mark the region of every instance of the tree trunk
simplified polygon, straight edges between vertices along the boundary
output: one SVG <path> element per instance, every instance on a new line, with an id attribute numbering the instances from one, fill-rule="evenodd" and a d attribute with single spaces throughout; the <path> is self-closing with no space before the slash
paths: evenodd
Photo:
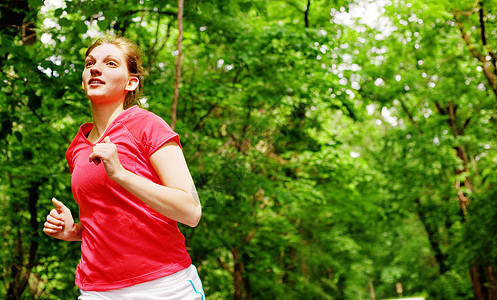
<path id="1" fill-rule="evenodd" d="M 469 269 L 475 300 L 482 300 L 486 299 L 491 300 L 497 299 L 496 282 L 493 273 L 493 269 L 491 265 L 485 266 L 486 270 L 479 271 L 479 266 L 475 262 Z M 470 167 L 468 157 L 468 153 L 464 145 L 458 145 L 454 147 L 458 158 L 462 161 L 463 168 L 455 170 L 455 175 L 464 178 L 457 180 L 455 186 L 457 193 L 461 211 L 462 218 L 462 222 L 467 221 L 467 208 L 470 200 L 466 193 L 464 192 L 463 187 L 469 191 L 473 191 L 473 185 L 470 177 L 469 176 Z M 457 123 L 457 105 L 450 103 L 444 106 L 437 102 L 434 102 L 440 114 L 448 117 L 447 122 L 453 133 L 454 137 L 464 136 L 464 131 L 469 123 L 469 119 L 465 120 L 463 125 Z"/>
<path id="2" fill-rule="evenodd" d="M 252 298 L 251 293 L 251 286 L 249 278 L 246 272 L 244 272 L 242 273 L 244 292 L 244 299 L 249 300 L 253 299 Z M 242 257 L 242 266 L 245 266 L 248 262 L 249 258 L 247 254 L 243 254 Z"/>
<path id="3" fill-rule="evenodd" d="M 37 256 L 39 244 L 37 240 L 38 231 L 37 212 L 37 203 L 39 199 L 39 187 L 41 186 L 41 182 L 33 182 L 29 188 L 28 205 L 28 211 L 30 215 L 30 224 L 28 232 L 23 232 L 21 228 L 22 224 L 19 224 L 17 231 L 17 238 L 15 258 L 16 258 L 11 267 L 11 277 L 13 281 L 9 283 L 7 295 L 7 299 L 20 299 L 28 284 L 29 276 L 30 278 L 33 267 L 37 264 Z M 24 250 L 26 239 L 22 236 L 30 236 L 29 243 L 29 251 L 26 259 Z M 18 206 L 16 214 L 22 213 L 20 208 Z"/>
<path id="4" fill-rule="evenodd" d="M 232 248 L 232 253 L 234 261 L 233 283 L 234 291 L 234 299 L 236 300 L 240 300 L 244 299 L 243 296 L 243 289 L 244 291 L 243 284 L 244 266 L 242 260 L 241 261 L 241 256 L 237 247 Z"/>
<path id="5" fill-rule="evenodd" d="M 372 300 L 376 300 L 375 292 L 372 278 L 370 278 L 369 281 L 369 291 L 371 299 Z"/>
<path id="6" fill-rule="evenodd" d="M 474 295 L 474 299 L 477 300 L 485 300 L 482 289 L 482 285 L 481 285 L 477 266 L 473 265 L 472 265 L 470 269 L 470 272 L 473 289 Z"/>
<path id="7" fill-rule="evenodd" d="M 488 299 L 491 300 L 497 300 L 497 285 L 496 280 L 494 274 L 493 266 L 490 263 L 487 267 L 487 274 L 489 283 L 488 290 Z"/>
<path id="8" fill-rule="evenodd" d="M 443 274 L 449 270 L 449 266 L 447 266 L 446 262 L 446 256 L 441 249 L 439 240 L 437 238 L 437 233 L 436 228 L 431 227 L 429 222 L 427 222 L 426 211 L 430 209 L 424 209 L 419 199 L 416 200 L 417 208 L 417 213 L 420 220 L 427 234 L 429 242 L 435 254 L 435 258 L 438 264 L 440 274 Z"/>
<path id="9" fill-rule="evenodd" d="M 30 215 L 30 224 L 27 230 L 24 229 L 22 223 L 13 224 L 17 226 L 15 235 L 16 243 L 16 253 L 13 253 L 14 260 L 9 268 L 10 273 L 4 278 L 7 291 L 6 299 L 20 299 L 27 285 L 32 269 L 36 263 L 38 248 L 38 242 L 36 237 L 38 233 L 37 212 L 36 204 L 39 198 L 39 191 L 40 182 L 32 182 L 28 190 L 28 211 Z M 22 39 L 24 47 L 34 44 L 36 40 L 36 33 L 35 28 L 36 14 L 30 14 L 30 6 L 27 0 L 3 0 L 2 12 L 0 18 L 0 29 L 1 33 L 9 36 L 18 36 Z M 18 214 L 24 213 L 20 203 L 26 203 L 25 199 L 15 199 L 12 207 L 13 213 Z M 9 120 L 7 124 L 1 124 L 9 128 L 4 132 L 0 133 L 0 137 L 11 133 L 12 124 Z M 23 254 L 26 243 L 29 243 L 29 249 L 27 257 Z M 10 54 L 6 52 L 4 59 Z M 13 189 L 12 179 L 9 174 L 11 181 L 11 185 Z M 37 9 L 32 7 L 31 9 Z M 0 61 L 1 67 L 2 61 Z"/>
<path id="10" fill-rule="evenodd" d="M 478 0 L 474 2 L 472 9 L 465 11 L 453 11 L 454 19 L 460 32 L 460 35 L 472 56 L 478 60 L 481 64 L 482 70 L 493 93 L 497 96 L 497 58 L 493 49 L 488 48 L 486 24 L 487 20 L 483 0 Z M 497 300 L 497 286 L 492 264 L 488 264 L 481 273 L 474 263 L 470 269 L 471 277 L 475 299 L 485 299 L 485 294 L 489 300 Z M 466 209 L 470 199 L 461 191 L 461 184 L 471 191 L 474 190 L 470 178 L 466 177 L 462 183 L 459 180 L 456 185 L 462 213 L 466 216 Z M 478 25 L 473 27 L 479 28 L 479 35 L 478 38 L 472 37 L 472 33 L 478 31 L 474 30 L 468 32 L 464 23 L 468 21 L 473 25 L 471 20 L 474 14 L 478 14 Z M 468 168 L 467 157 L 463 147 L 461 146 L 457 148 L 457 155 L 464 163 L 465 168 L 461 172 L 467 172 Z M 449 118 L 455 121 L 455 117 L 453 118 L 449 113 Z M 487 280 L 482 279 L 481 274 L 485 276 Z"/>
<path id="11" fill-rule="evenodd" d="M 175 70 L 176 74 L 175 78 L 174 93 L 172 107 L 172 114 L 171 127 L 174 131 L 176 125 L 177 117 L 177 109 L 179 94 L 179 88 L 181 76 L 181 67 L 182 45 L 183 23 L 183 0 L 178 0 L 178 32 L 177 49 L 178 53 L 177 53 Z"/>

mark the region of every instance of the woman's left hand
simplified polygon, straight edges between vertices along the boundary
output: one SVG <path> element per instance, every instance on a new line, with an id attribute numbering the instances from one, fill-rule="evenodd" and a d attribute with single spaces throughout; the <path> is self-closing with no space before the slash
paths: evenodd
<path id="1" fill-rule="evenodd" d="M 125 169 L 121 164 L 119 160 L 117 149 L 116 145 L 110 141 L 110 137 L 106 136 L 103 143 L 99 143 L 94 146 L 91 154 L 89 157 L 89 162 L 93 162 L 96 165 L 100 164 L 100 162 L 103 162 L 108 177 L 115 181 L 120 177 L 125 175 Z"/>

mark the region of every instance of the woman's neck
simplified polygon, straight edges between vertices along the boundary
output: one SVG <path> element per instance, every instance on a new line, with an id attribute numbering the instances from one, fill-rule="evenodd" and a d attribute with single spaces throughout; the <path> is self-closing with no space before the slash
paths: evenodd
<path id="1" fill-rule="evenodd" d="M 116 102 L 108 104 L 96 104 L 91 101 L 92 116 L 94 125 L 91 132 L 90 131 L 91 140 L 97 141 L 101 139 L 105 131 L 110 125 L 124 110 L 123 106 L 123 102 Z"/>

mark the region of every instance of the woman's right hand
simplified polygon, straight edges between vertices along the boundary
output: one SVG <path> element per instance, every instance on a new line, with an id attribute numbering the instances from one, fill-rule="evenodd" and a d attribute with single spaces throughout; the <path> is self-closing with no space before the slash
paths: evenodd
<path id="1" fill-rule="evenodd" d="M 52 197 L 52 201 L 55 206 L 55 208 L 51 210 L 47 218 L 43 229 L 44 233 L 52 237 L 66 241 L 70 241 L 81 240 L 82 226 L 81 224 L 75 224 L 71 212 L 63 203 L 59 201 Z"/>

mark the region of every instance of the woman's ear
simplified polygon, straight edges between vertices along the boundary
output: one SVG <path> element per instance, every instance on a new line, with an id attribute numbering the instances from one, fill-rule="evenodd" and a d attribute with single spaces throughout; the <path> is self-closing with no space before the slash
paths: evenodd
<path id="1" fill-rule="evenodd" d="M 138 87 L 139 83 L 139 78 L 135 76 L 130 76 L 126 85 L 125 88 L 126 91 L 133 91 Z"/>

